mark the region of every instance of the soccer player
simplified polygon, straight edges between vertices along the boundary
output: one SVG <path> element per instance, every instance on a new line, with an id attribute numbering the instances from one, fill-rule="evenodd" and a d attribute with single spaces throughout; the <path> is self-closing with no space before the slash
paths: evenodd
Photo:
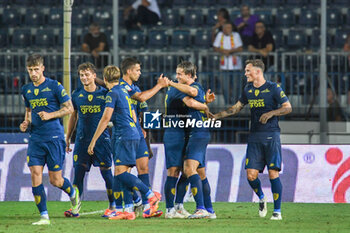
<path id="1" fill-rule="evenodd" d="M 88 153 L 93 156 L 94 150 L 97 140 L 104 131 L 111 117 L 114 127 L 114 136 L 115 142 L 112 143 L 113 158 L 115 165 L 113 188 L 114 194 L 116 198 L 122 193 L 116 191 L 115 184 L 120 184 L 126 188 L 128 192 L 124 192 L 124 197 L 125 207 L 124 212 L 117 212 L 115 216 L 108 218 L 118 220 L 120 219 L 135 220 L 135 214 L 132 202 L 132 190 L 138 190 L 147 197 L 151 207 L 143 212 L 143 217 L 150 217 L 157 211 L 159 201 L 161 196 L 158 192 L 154 192 L 147 187 L 141 180 L 128 172 L 129 168 L 136 165 L 136 152 L 139 146 L 140 136 L 135 123 L 137 119 L 127 91 L 119 84 L 120 74 L 119 68 L 115 66 L 108 66 L 104 68 L 103 77 L 107 88 L 111 90 L 106 94 L 106 103 L 104 112 L 88 148 Z"/>
<path id="2" fill-rule="evenodd" d="M 77 130 L 73 155 L 74 173 L 75 175 L 73 185 L 78 187 L 80 196 L 82 196 L 85 172 L 89 172 L 91 165 L 99 167 L 102 176 L 105 182 L 109 201 L 109 207 L 103 216 L 106 217 L 115 209 L 115 202 L 112 189 L 113 183 L 113 176 L 111 170 L 112 161 L 111 154 L 111 143 L 109 134 L 106 128 L 97 141 L 95 153 L 91 156 L 87 153 L 88 146 L 97 127 L 99 121 L 103 113 L 105 105 L 105 96 L 108 92 L 106 89 L 95 84 L 96 74 L 96 69 L 94 65 L 88 62 L 87 63 L 83 63 L 78 66 L 78 72 L 83 88 L 76 89 L 72 94 L 72 100 L 74 108 L 74 112 L 71 114 L 68 126 L 66 138 L 66 152 L 71 152 L 70 146 L 71 138 L 76 127 Z M 74 214 L 69 210 L 65 212 L 65 217 L 79 217 L 79 213 Z"/>
<path id="3" fill-rule="evenodd" d="M 121 69 L 123 77 L 120 81 L 120 85 L 126 89 L 128 93 L 131 98 L 131 102 L 133 106 L 136 111 L 136 115 L 140 117 L 140 113 L 147 110 L 147 105 L 146 101 L 152 97 L 160 90 L 165 87 L 168 87 L 168 79 L 162 75 L 159 78 L 157 84 L 153 88 L 146 91 L 141 92 L 140 88 L 133 82 L 137 82 L 141 74 L 141 63 L 136 58 L 132 57 L 128 57 L 123 60 L 121 64 Z M 149 150 L 145 139 L 146 133 L 141 127 L 139 120 L 137 120 L 136 124 L 140 137 L 139 146 L 136 153 L 136 165 L 138 173 L 138 177 L 146 186 L 150 187 L 149 176 L 149 166 L 148 168 L 150 150 Z M 143 194 L 142 199 L 143 209 L 145 210 L 149 208 L 149 205 L 146 197 Z"/>
<path id="4" fill-rule="evenodd" d="M 265 68 L 264 64 L 261 59 L 246 60 L 245 74 L 248 83 L 245 87 L 241 97 L 237 103 L 226 110 L 214 115 L 214 118 L 218 119 L 233 115 L 239 112 L 248 103 L 251 111 L 251 124 L 246 155 L 246 163 L 245 167 L 247 171 L 247 176 L 249 184 L 260 199 L 259 206 L 259 213 L 260 217 L 266 217 L 267 211 L 266 198 L 262 190 L 260 181 L 257 174 L 263 172 L 266 165 L 268 169 L 274 203 L 274 209 L 271 220 L 282 220 L 281 209 L 281 203 L 282 185 L 279 176 L 282 160 L 280 138 L 280 129 L 278 123 L 279 117 L 290 113 L 292 109 L 290 102 L 282 89 L 279 85 L 273 82 L 265 80 L 263 73 Z"/>
<path id="5" fill-rule="evenodd" d="M 195 127 L 191 129 L 190 128 L 189 137 L 184 156 L 184 173 L 188 178 L 188 179 L 191 184 L 191 190 L 196 202 L 197 206 L 196 212 L 188 217 L 191 218 L 204 218 L 208 217 L 214 219 L 217 217 L 213 209 L 210 194 L 210 186 L 205 173 L 205 159 L 206 149 L 210 139 L 210 135 L 209 128 L 201 127 Z M 177 76 L 179 83 L 172 82 L 169 84 L 182 92 L 192 94 L 195 100 L 203 104 L 209 103 L 215 100 L 215 95 L 208 90 L 207 95 L 199 83 L 195 82 L 197 76 L 190 73 L 186 75 L 185 70 L 193 68 L 193 64 L 189 62 L 183 62 L 178 65 Z M 204 122 L 208 119 L 205 113 L 189 107 L 188 112 L 190 120 L 200 121 Z M 176 203 L 181 204 L 178 202 L 183 201 L 183 197 L 178 191 L 177 195 L 182 196 L 182 200 L 176 196 Z"/>
<path id="6" fill-rule="evenodd" d="M 49 78 L 45 77 L 43 73 L 45 69 L 42 56 L 37 54 L 29 55 L 26 61 L 26 67 L 32 83 L 27 84 L 22 87 L 22 95 L 24 99 L 26 109 L 24 121 L 19 125 L 22 132 L 29 130 L 30 134 L 30 138 L 28 144 L 27 161 L 31 174 L 32 186 L 32 190 L 36 204 L 41 216 L 40 220 L 32 224 L 35 225 L 49 225 L 50 222 L 46 204 L 46 194 L 42 182 L 43 168 L 46 163 L 49 171 L 49 180 L 52 185 L 61 189 L 69 195 L 71 202 L 72 212 L 77 214 L 80 208 L 79 191 L 71 185 L 70 181 L 62 176 L 62 171 L 65 155 L 65 151 L 64 130 L 58 119 L 73 112 L 73 107 L 70 99 L 62 85 L 58 82 Z"/>
<path id="7" fill-rule="evenodd" d="M 167 173 L 167 179 L 164 188 L 166 203 L 166 211 L 165 218 L 188 218 L 190 215 L 183 207 L 182 203 L 178 203 L 178 205 L 174 206 L 174 199 L 177 185 L 178 189 L 180 188 L 185 191 L 186 179 L 180 179 L 178 183 L 179 174 L 183 167 L 183 155 L 186 143 L 185 137 L 186 139 L 188 131 L 179 127 L 169 127 L 165 129 L 163 138 L 165 150 Z M 188 90 L 182 92 L 175 88 L 169 86 L 165 99 L 165 107 L 166 111 L 165 116 L 165 120 L 178 121 L 187 119 L 177 117 L 177 115 L 188 115 L 188 108 L 193 108 L 205 112 L 209 111 L 208 106 L 191 98 L 197 96 L 198 92 L 196 88 L 187 86 Z M 196 68 L 191 62 L 182 62 L 177 66 L 176 73 L 176 77 L 180 84 L 187 82 L 187 79 L 196 75 Z M 192 187 L 198 187 L 190 180 Z M 203 196 L 202 189 L 198 195 L 199 196 Z M 167 115 L 176 117 L 167 118 Z M 172 86 L 176 86 L 176 83 L 172 83 Z M 199 206 L 204 206 L 200 202 Z"/>

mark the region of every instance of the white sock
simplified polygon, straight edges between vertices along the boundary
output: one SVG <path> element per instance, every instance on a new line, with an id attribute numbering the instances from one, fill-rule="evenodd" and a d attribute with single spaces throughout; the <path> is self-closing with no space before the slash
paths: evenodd
<path id="1" fill-rule="evenodd" d="M 150 206 L 148 202 L 147 204 L 146 204 L 143 206 L 143 210 L 146 210 L 150 208 Z"/>

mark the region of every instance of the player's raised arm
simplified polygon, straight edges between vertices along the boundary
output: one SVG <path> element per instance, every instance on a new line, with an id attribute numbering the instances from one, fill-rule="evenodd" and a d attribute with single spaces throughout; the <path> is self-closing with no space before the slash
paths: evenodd
<path id="1" fill-rule="evenodd" d="M 262 114 L 259 120 L 262 124 L 266 124 L 268 120 L 274 116 L 281 116 L 286 115 L 292 112 L 292 107 L 289 101 L 288 101 L 284 103 L 282 103 L 280 108 L 266 113 Z"/>
<path id="2" fill-rule="evenodd" d="M 224 118 L 229 116 L 234 115 L 241 111 L 244 106 L 240 101 L 236 101 L 238 102 L 234 105 L 225 110 L 214 115 L 214 116 L 215 119 L 219 119 Z"/>
<path id="3" fill-rule="evenodd" d="M 211 92 L 211 89 L 208 89 L 205 96 L 206 104 L 213 103 L 211 102 L 215 101 L 216 98 L 215 93 Z"/>
<path id="4" fill-rule="evenodd" d="M 31 124 L 31 109 L 28 107 L 24 108 L 26 109 L 25 114 L 25 118 L 23 122 L 21 123 L 19 127 L 20 127 L 21 132 L 25 132 L 30 124 Z"/>
<path id="5" fill-rule="evenodd" d="M 159 91 L 163 88 L 170 86 L 169 85 L 169 81 L 167 77 L 163 77 L 163 74 L 161 74 L 158 79 L 157 84 L 152 88 L 148 90 L 141 92 L 135 92 L 135 94 L 131 96 L 131 98 L 139 101 L 142 102 L 146 101 L 152 97 Z"/>
<path id="6" fill-rule="evenodd" d="M 73 150 L 71 149 L 70 148 L 70 144 L 72 135 L 75 130 L 78 119 L 78 114 L 77 110 L 74 110 L 70 117 L 68 124 L 66 139 L 66 152 L 70 152 Z"/>
<path id="7" fill-rule="evenodd" d="M 196 97 L 198 94 L 198 89 L 195 88 L 186 84 L 179 83 L 171 81 L 169 81 L 169 85 L 175 88 L 189 96 L 194 97 Z"/>
<path id="8" fill-rule="evenodd" d="M 69 100 L 61 104 L 61 108 L 58 111 L 52 112 L 49 113 L 44 111 L 38 112 L 39 117 L 40 115 L 41 120 L 48 120 L 56 118 L 60 118 L 66 115 L 73 113 L 74 109 L 71 100 Z"/>

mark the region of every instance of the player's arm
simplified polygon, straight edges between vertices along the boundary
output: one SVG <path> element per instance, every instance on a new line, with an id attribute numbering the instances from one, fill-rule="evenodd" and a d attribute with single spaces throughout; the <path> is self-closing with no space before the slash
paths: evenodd
<path id="1" fill-rule="evenodd" d="M 195 88 L 185 84 L 178 83 L 171 81 L 170 80 L 169 85 L 175 88 L 189 96 L 194 97 L 196 97 L 198 94 L 198 89 Z"/>
<path id="2" fill-rule="evenodd" d="M 106 88 L 106 86 L 103 80 L 97 77 L 96 76 L 95 83 L 101 86 Z"/>
<path id="3" fill-rule="evenodd" d="M 70 148 L 70 144 L 72 135 L 75 130 L 78 119 L 78 114 L 77 110 L 74 110 L 70 117 L 68 124 L 66 139 L 66 152 L 70 152 L 73 150 L 71 149 Z"/>
<path id="4" fill-rule="evenodd" d="M 103 114 L 100 120 L 93 137 L 89 145 L 88 150 L 88 152 L 91 156 L 94 152 L 93 149 L 94 149 L 97 139 L 99 138 L 106 128 L 110 120 L 114 110 L 114 108 L 109 107 L 105 107 L 104 113 Z"/>
<path id="5" fill-rule="evenodd" d="M 49 112 L 42 111 L 37 114 L 40 116 L 41 120 L 48 120 L 56 118 L 60 118 L 66 115 L 73 113 L 74 109 L 71 100 L 69 100 L 61 104 L 61 108 L 57 111 L 48 113 Z"/>
<path id="6" fill-rule="evenodd" d="M 158 79 L 157 84 L 152 88 L 148 90 L 141 92 L 135 92 L 135 94 L 131 96 L 131 98 L 136 100 L 142 102 L 146 101 L 152 97 L 159 91 L 163 88 L 166 87 L 168 87 L 169 83 L 169 81 L 165 76 L 164 78 L 162 73 Z"/>
<path id="7" fill-rule="evenodd" d="M 282 103 L 280 108 L 266 113 L 262 114 L 259 120 L 260 123 L 265 124 L 266 124 L 267 121 L 274 116 L 281 116 L 286 115 L 292 112 L 292 107 L 289 101 Z"/>
<path id="8" fill-rule="evenodd" d="M 25 132 L 30 124 L 31 124 L 31 109 L 28 107 L 26 107 L 24 120 L 20 125 L 20 128 L 21 132 Z"/>
<path id="9" fill-rule="evenodd" d="M 206 100 L 206 104 L 212 103 L 215 99 L 216 98 L 214 93 L 210 91 L 212 90 L 210 89 L 208 89 L 206 93 L 205 100 Z"/>
<path id="10" fill-rule="evenodd" d="M 236 101 L 238 102 L 234 105 L 223 111 L 218 113 L 213 116 L 215 119 L 219 119 L 224 118 L 229 116 L 234 115 L 241 111 L 244 106 L 240 101 Z"/>

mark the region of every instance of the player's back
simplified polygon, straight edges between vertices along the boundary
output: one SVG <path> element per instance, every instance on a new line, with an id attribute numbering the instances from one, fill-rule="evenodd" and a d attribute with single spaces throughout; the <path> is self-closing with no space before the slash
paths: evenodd
<path id="1" fill-rule="evenodd" d="M 106 107 L 110 107 L 114 108 L 114 113 L 112 117 L 112 121 L 114 125 L 114 135 L 116 139 L 139 139 L 140 137 L 135 123 L 133 119 L 132 114 L 133 107 L 129 96 L 127 90 L 120 85 L 116 85 L 107 93 L 106 100 Z"/>
<path id="2" fill-rule="evenodd" d="M 167 123 L 167 119 L 174 121 L 185 120 L 185 118 L 183 117 L 177 117 L 180 115 L 184 116 L 188 114 L 188 107 L 183 103 L 182 99 L 187 96 L 187 95 L 181 92 L 175 88 L 173 87 L 168 87 L 168 89 L 165 98 L 165 118 Z"/>
<path id="3" fill-rule="evenodd" d="M 25 106 L 31 109 L 31 129 L 30 127 L 31 140 L 48 141 L 54 138 L 64 138 L 64 132 L 63 127 L 58 118 L 42 121 L 38 113 L 43 111 L 48 113 L 57 111 L 61 108 L 59 106 L 70 99 L 62 85 L 58 82 L 49 78 L 45 78 L 44 82 L 38 86 L 36 86 L 32 83 L 27 84 L 22 87 L 22 94 L 25 102 Z"/>
<path id="4" fill-rule="evenodd" d="M 97 86 L 97 89 L 93 92 L 87 92 L 84 88 L 80 88 L 74 91 L 72 95 L 72 100 L 74 108 L 78 111 L 78 118 L 76 139 L 81 140 L 90 141 L 92 138 L 100 120 L 103 114 L 105 106 L 105 97 L 108 91 L 105 88 Z M 109 132 L 108 134 L 107 128 L 100 137 L 104 138 L 109 137 Z"/>

